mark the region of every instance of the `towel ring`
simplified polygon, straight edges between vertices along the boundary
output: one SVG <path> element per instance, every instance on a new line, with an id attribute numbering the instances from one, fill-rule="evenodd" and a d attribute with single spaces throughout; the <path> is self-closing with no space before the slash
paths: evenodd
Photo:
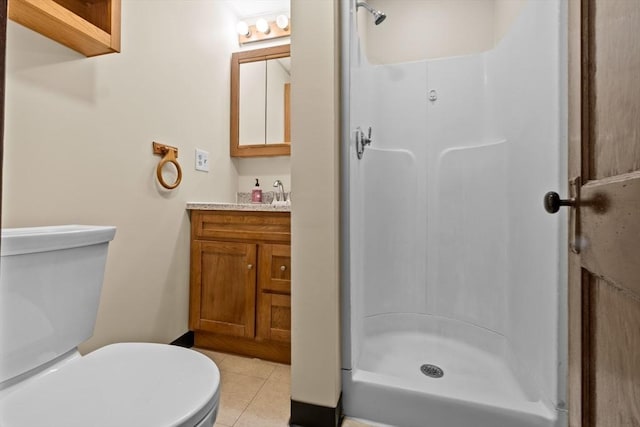
<path id="1" fill-rule="evenodd" d="M 178 152 L 177 148 L 155 142 L 153 142 L 153 150 L 154 154 L 160 154 L 164 156 L 157 166 L 156 173 L 158 180 L 163 187 L 172 190 L 179 186 L 182 179 L 182 170 L 177 160 Z M 177 171 L 177 176 L 176 181 L 172 184 L 166 183 L 162 174 L 162 170 L 166 163 L 173 163 Z"/>

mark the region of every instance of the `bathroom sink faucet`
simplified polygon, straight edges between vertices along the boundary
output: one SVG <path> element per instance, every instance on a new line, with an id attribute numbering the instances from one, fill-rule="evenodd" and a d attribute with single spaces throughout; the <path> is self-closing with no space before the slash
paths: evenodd
<path id="1" fill-rule="evenodd" d="M 284 191 L 284 187 L 281 181 L 280 180 L 276 180 L 272 186 L 278 188 L 278 192 L 276 194 L 276 200 L 279 201 L 286 201 L 286 195 Z"/>

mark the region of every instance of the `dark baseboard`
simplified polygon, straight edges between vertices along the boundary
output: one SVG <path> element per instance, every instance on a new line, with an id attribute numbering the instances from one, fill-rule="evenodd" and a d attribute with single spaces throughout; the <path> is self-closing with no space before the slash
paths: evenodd
<path id="1" fill-rule="evenodd" d="M 340 395 L 336 408 L 322 406 L 291 400 L 291 416 L 289 425 L 292 427 L 337 427 L 341 425 L 342 411 L 342 395 Z"/>
<path id="2" fill-rule="evenodd" d="M 189 348 L 193 347 L 194 343 L 194 333 L 193 331 L 189 331 L 187 332 L 170 343 L 170 345 L 174 345 Z"/>

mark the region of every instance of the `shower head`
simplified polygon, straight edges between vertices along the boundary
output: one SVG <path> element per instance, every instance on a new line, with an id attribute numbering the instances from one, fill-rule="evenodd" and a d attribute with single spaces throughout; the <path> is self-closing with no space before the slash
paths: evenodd
<path id="1" fill-rule="evenodd" d="M 376 25 L 378 25 L 383 22 L 386 18 L 386 14 L 380 11 L 375 11 L 374 14 L 375 19 L 374 21 Z"/>
<path id="2" fill-rule="evenodd" d="M 365 2 L 364 1 L 360 1 L 356 3 L 356 10 L 361 6 L 368 10 L 374 17 L 374 21 L 376 25 L 378 25 L 383 22 L 386 18 L 386 14 L 378 10 L 374 9 Z"/>

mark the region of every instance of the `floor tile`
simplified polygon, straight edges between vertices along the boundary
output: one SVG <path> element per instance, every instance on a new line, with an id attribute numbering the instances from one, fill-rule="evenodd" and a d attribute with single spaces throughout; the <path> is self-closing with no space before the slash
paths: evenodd
<path id="1" fill-rule="evenodd" d="M 291 383 L 291 370 L 289 365 L 276 364 L 275 368 L 269 379 L 270 380 L 272 379 L 276 381 L 283 382 L 289 384 Z"/>
<path id="2" fill-rule="evenodd" d="M 193 348 L 212 359 L 219 367 L 221 374 L 221 381 L 220 400 L 218 416 L 214 427 L 287 427 L 290 416 L 290 385 L 291 379 L 290 366 L 283 364 L 229 354 L 198 348 Z"/>
<path id="3" fill-rule="evenodd" d="M 226 357 L 230 355 L 227 354 L 218 352 L 194 347 L 192 349 L 201 353 L 209 357 L 210 358 L 219 366 Z"/>
<path id="4" fill-rule="evenodd" d="M 256 395 L 265 382 L 262 378 L 244 375 L 226 371 L 221 371 L 221 380 L 220 399 L 218 416 L 216 421 L 221 424 L 229 426 L 233 426 L 234 424 Z"/>
<path id="5" fill-rule="evenodd" d="M 290 416 L 290 384 L 277 377 L 273 377 L 268 379 L 233 427 L 276 427 L 287 426 Z"/>
<path id="6" fill-rule="evenodd" d="M 253 413 L 244 413 L 238 421 L 233 427 L 289 427 L 288 417 L 286 421 L 270 419 L 271 418 L 265 418 Z"/>
<path id="7" fill-rule="evenodd" d="M 342 427 L 374 427 L 370 424 L 368 424 L 358 420 L 352 419 L 347 417 L 343 420 Z"/>
<path id="8" fill-rule="evenodd" d="M 276 364 L 262 360 L 253 358 L 249 358 L 233 355 L 227 355 L 218 366 L 222 370 L 220 371 L 246 375 L 266 379 L 272 374 L 276 367 Z"/>

